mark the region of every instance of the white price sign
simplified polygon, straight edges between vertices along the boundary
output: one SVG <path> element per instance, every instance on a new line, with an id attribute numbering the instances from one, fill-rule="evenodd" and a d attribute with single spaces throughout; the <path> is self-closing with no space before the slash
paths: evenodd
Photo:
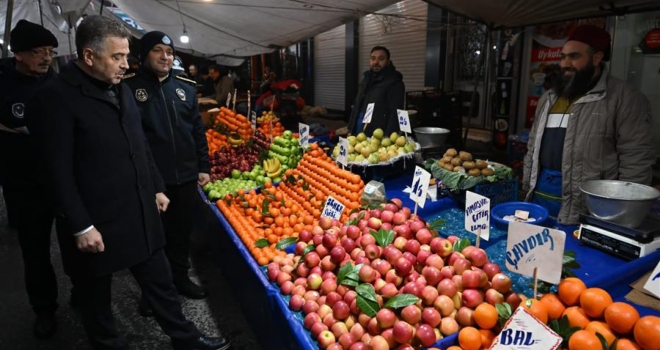
<path id="1" fill-rule="evenodd" d="M 490 349 L 495 350 L 544 349 L 554 350 L 559 348 L 563 340 L 561 336 L 556 333 L 546 325 L 537 319 L 524 307 L 520 306 L 515 311 L 500 333 L 495 339 Z"/>
<path id="2" fill-rule="evenodd" d="M 309 142 L 309 127 L 308 125 L 303 123 L 299 123 L 299 138 L 300 144 L 303 148 L 307 149 Z"/>
<path id="3" fill-rule="evenodd" d="M 341 138 L 340 136 L 339 141 L 339 154 L 337 158 L 337 161 L 342 165 L 347 167 L 348 157 L 349 141 L 345 138 Z"/>
<path id="4" fill-rule="evenodd" d="M 645 290 L 659 298 L 660 298 L 660 262 L 653 271 L 644 286 Z"/>
<path id="5" fill-rule="evenodd" d="M 410 199 L 417 203 L 423 209 L 426 200 L 431 174 L 422 168 L 416 165 L 412 186 L 412 190 L 410 194 Z"/>
<path id="6" fill-rule="evenodd" d="M 231 93 L 228 93 L 226 103 L 226 107 L 229 108 L 231 100 Z"/>
<path id="7" fill-rule="evenodd" d="M 480 238 L 489 241 L 490 215 L 490 199 L 472 192 L 466 190 L 465 221 L 465 230 L 466 230 L 475 234 L 480 234 Z"/>
<path id="8" fill-rule="evenodd" d="M 375 103 L 369 103 L 367 106 L 364 117 L 363 118 L 363 124 L 367 124 L 371 122 L 374 109 Z"/>
<path id="9" fill-rule="evenodd" d="M 322 216 L 331 217 L 329 218 L 340 220 L 344 209 L 344 205 L 332 197 L 328 196 L 326 203 L 321 215 Z"/>
<path id="10" fill-rule="evenodd" d="M 250 115 L 250 119 L 252 126 L 253 130 L 255 130 L 256 132 L 257 126 L 257 115 L 255 111 L 251 111 Z"/>
<path id="11" fill-rule="evenodd" d="M 558 284 L 561 279 L 566 235 L 564 231 L 528 224 L 513 221 L 509 223 L 506 256 L 506 267 L 511 271 L 527 276 L 534 277 L 534 268 L 537 268 L 537 278 L 544 281 L 554 284 Z"/>
<path id="12" fill-rule="evenodd" d="M 401 131 L 405 133 L 411 133 L 411 129 L 408 111 L 406 110 L 397 110 L 398 121 L 399 125 Z"/>

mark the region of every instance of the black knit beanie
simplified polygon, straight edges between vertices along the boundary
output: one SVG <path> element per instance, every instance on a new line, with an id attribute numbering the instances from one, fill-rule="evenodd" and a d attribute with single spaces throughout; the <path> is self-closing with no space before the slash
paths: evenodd
<path id="1" fill-rule="evenodd" d="M 166 34 L 162 32 L 158 31 L 151 31 L 143 36 L 141 40 L 141 46 L 139 59 L 142 64 L 146 58 L 153 47 L 159 44 L 163 44 L 169 46 L 174 50 L 175 50 L 172 39 Z"/>
<path id="2" fill-rule="evenodd" d="M 12 52 L 21 52 L 30 50 L 38 47 L 49 46 L 58 47 L 58 42 L 55 36 L 48 30 L 42 26 L 25 20 L 20 20 L 11 32 L 10 35 L 10 44 Z"/>

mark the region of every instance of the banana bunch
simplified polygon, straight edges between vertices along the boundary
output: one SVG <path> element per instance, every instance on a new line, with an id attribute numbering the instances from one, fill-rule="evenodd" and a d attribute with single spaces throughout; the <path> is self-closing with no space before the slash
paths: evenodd
<path id="1" fill-rule="evenodd" d="M 282 172 L 282 168 L 280 160 L 276 158 L 272 158 L 263 161 L 263 168 L 265 171 L 268 177 L 272 178 L 276 178 L 281 176 Z"/>
<path id="2" fill-rule="evenodd" d="M 244 141 L 240 136 L 236 134 L 231 134 L 227 139 L 231 146 L 236 146 L 240 145 L 244 143 Z"/>

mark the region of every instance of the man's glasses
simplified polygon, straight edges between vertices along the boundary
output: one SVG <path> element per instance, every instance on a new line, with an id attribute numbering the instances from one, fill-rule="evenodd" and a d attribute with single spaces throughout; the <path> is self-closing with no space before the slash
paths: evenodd
<path id="1" fill-rule="evenodd" d="M 58 52 L 53 50 L 41 49 L 33 49 L 31 50 L 30 50 L 34 55 L 40 57 L 44 57 L 48 56 L 53 57 L 57 56 Z"/>

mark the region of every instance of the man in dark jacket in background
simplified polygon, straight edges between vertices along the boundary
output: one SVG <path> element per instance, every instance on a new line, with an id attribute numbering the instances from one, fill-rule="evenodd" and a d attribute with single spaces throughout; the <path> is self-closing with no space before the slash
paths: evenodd
<path id="1" fill-rule="evenodd" d="M 23 259 L 25 284 L 30 303 L 37 316 L 34 326 L 34 333 L 37 338 L 47 338 L 53 335 L 56 330 L 55 312 L 58 306 L 57 301 L 58 291 L 55 274 L 50 260 L 51 233 L 54 216 L 53 208 L 46 198 L 45 187 L 38 166 L 41 161 L 34 148 L 34 137 L 30 135 L 24 117 L 25 105 L 39 87 L 55 76 L 50 66 L 59 42 L 51 32 L 39 25 L 25 20 L 20 20 L 12 31 L 10 45 L 15 57 L 3 60 L 0 65 L 0 182 L 2 186 L 9 218 L 17 228 Z"/>
<path id="2" fill-rule="evenodd" d="M 204 185 L 210 181 L 208 150 L 203 123 L 199 113 L 194 81 L 173 74 L 174 48 L 172 41 L 165 33 L 153 31 L 143 35 L 140 55 L 141 67 L 135 76 L 127 76 L 124 80 L 130 87 L 141 114 L 143 127 L 157 166 L 164 180 L 166 187 L 166 195 L 171 201 L 168 211 L 161 215 L 167 243 L 165 249 L 171 267 L 175 285 L 180 294 L 193 299 L 205 298 L 207 294 L 204 289 L 191 281 L 188 276 L 189 264 L 190 236 L 193 224 L 194 209 L 200 198 L 197 192 L 197 185 Z M 145 316 L 150 314 L 148 306 L 143 297 L 139 310 Z"/>
<path id="3" fill-rule="evenodd" d="M 399 130 L 397 114 L 397 109 L 404 109 L 405 87 L 402 74 L 396 70 L 390 58 L 390 52 L 386 47 L 376 46 L 371 50 L 370 59 L 370 70 L 364 72 L 364 77 L 360 83 L 358 92 L 349 121 L 349 130 L 354 136 L 364 131 L 369 137 L 376 128 L 383 129 L 386 135 Z M 374 103 L 374 109 L 370 123 L 365 127 L 363 120 L 367 107 L 369 103 Z"/>
<path id="4" fill-rule="evenodd" d="M 169 199 L 164 195 L 165 187 L 154 163 L 142 126 L 140 114 L 131 90 L 121 80 L 128 67 L 127 59 L 130 34 L 122 23 L 102 16 L 87 16 L 76 29 L 76 41 L 78 60 L 61 69 L 60 76 L 44 85 L 27 104 L 26 117 L 30 130 L 34 131 L 52 193 L 47 196 L 55 202 L 58 234 L 65 271 L 71 278 L 77 293 L 82 321 L 93 350 L 128 349 L 128 345 L 118 332 L 111 309 L 111 291 L 112 273 L 129 268 L 151 306 L 158 324 L 171 339 L 174 350 L 225 350 L 231 344 L 227 339 L 205 337 L 183 314 L 179 298 L 163 248 L 165 241 L 159 212 L 167 210 Z"/>

